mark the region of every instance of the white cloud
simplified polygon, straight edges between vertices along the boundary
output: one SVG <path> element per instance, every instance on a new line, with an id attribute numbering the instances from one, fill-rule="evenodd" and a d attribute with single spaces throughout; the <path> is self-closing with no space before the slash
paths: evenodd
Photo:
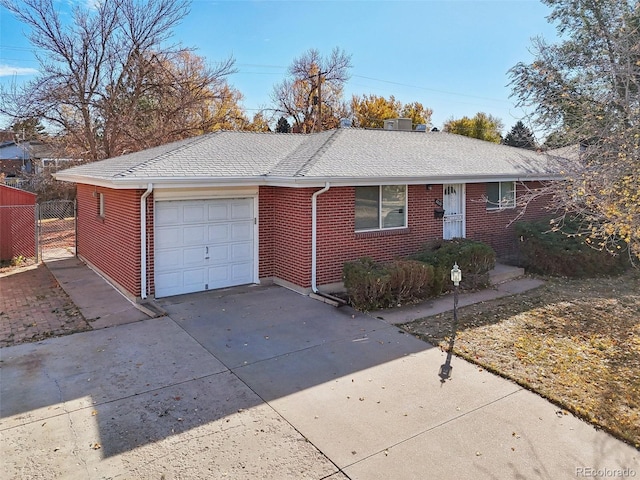
<path id="1" fill-rule="evenodd" d="M 20 67 L 12 66 L 4 64 L 0 64 L 0 77 L 11 76 L 37 75 L 38 70 L 31 68 Z"/>

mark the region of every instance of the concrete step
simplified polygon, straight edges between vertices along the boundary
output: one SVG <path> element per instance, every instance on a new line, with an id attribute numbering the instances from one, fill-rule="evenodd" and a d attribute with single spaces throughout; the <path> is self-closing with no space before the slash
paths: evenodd
<path id="1" fill-rule="evenodd" d="M 524 276 L 524 268 L 506 265 L 497 263 L 494 269 L 489 272 L 490 281 L 492 285 L 496 285 Z"/>

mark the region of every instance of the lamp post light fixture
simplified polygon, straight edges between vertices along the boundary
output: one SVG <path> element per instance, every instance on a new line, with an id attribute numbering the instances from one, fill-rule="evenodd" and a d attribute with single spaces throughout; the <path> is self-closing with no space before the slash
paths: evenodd
<path id="1" fill-rule="evenodd" d="M 451 336 L 449 342 L 449 346 L 445 363 L 440 367 L 439 376 L 441 378 L 441 382 L 443 383 L 450 378 L 452 369 L 451 362 L 457 326 L 458 316 L 457 318 L 458 295 L 458 291 L 459 285 L 462 279 L 462 273 L 456 261 L 452 269 L 450 278 L 454 285 L 454 297 L 453 320 Z"/>
<path id="2" fill-rule="evenodd" d="M 459 284 L 462 279 L 462 273 L 458 266 L 456 261 L 451 271 L 451 280 L 456 288 L 456 292 L 459 285 Z"/>

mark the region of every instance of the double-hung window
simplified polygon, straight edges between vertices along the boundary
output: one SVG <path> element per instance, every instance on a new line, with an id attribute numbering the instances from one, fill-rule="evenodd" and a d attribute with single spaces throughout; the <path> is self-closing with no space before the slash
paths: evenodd
<path id="1" fill-rule="evenodd" d="M 407 227 L 407 189 L 406 185 L 385 185 L 383 186 L 371 186 L 355 187 L 355 231 L 363 231 L 402 228 Z"/>
<path id="2" fill-rule="evenodd" d="M 496 210 L 510 208 L 515 208 L 516 204 L 516 185 L 514 181 L 508 181 L 506 182 L 491 182 L 486 184 L 486 193 L 487 201 L 486 206 L 487 210 Z"/>

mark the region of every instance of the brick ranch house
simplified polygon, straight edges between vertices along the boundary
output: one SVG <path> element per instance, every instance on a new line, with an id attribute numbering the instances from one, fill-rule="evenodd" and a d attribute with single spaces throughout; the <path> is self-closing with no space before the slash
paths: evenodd
<path id="1" fill-rule="evenodd" d="M 367 256 L 382 261 L 416 252 L 429 239 L 465 237 L 489 242 L 500 255 L 512 243 L 513 229 L 507 225 L 517 214 L 514 197 L 544 181 L 558 178 L 548 155 L 445 133 L 344 128 L 309 135 L 244 132 L 218 132 L 60 171 L 56 179 L 77 183 L 77 254 L 132 298 L 161 297 L 245 284 L 272 282 L 306 293 L 339 287 L 344 262 Z M 529 205 L 525 218 L 542 216 L 544 204 Z"/>

